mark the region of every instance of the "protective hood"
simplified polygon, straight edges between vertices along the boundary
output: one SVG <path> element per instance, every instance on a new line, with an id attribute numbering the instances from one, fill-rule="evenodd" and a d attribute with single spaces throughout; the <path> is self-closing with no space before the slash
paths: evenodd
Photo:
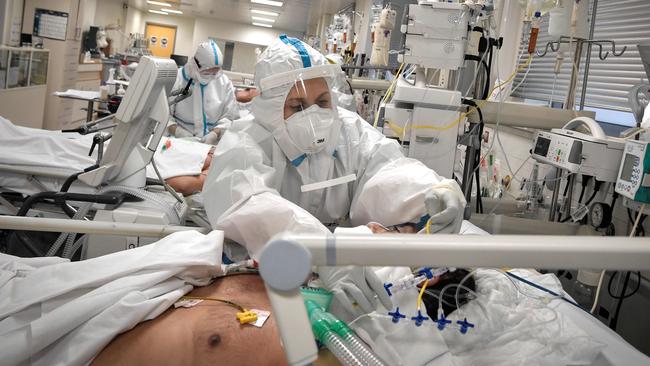
<path id="1" fill-rule="evenodd" d="M 222 53 L 217 44 L 213 41 L 208 41 L 199 44 L 193 58 L 183 67 L 184 71 L 184 77 L 190 78 L 204 85 L 209 83 L 211 81 L 217 79 L 220 75 L 220 73 L 212 75 L 202 75 L 201 72 L 202 71 L 218 67 L 222 67 L 222 62 L 223 58 Z"/>
<path id="2" fill-rule="evenodd" d="M 335 77 L 341 70 L 338 65 L 331 65 L 321 53 L 297 39 L 281 35 L 278 40 L 271 44 L 261 55 L 256 65 L 255 82 L 261 94 L 252 101 L 251 110 L 257 121 L 271 133 L 285 155 L 296 166 L 306 157 L 306 153 L 314 153 L 322 151 L 333 154 L 337 143 L 341 123 L 336 112 L 335 98 L 332 98 L 333 120 L 328 125 L 330 131 L 327 135 L 324 145 L 313 151 L 305 151 L 305 144 L 295 140 L 287 129 L 287 122 L 284 118 L 284 107 L 286 98 L 294 85 L 304 85 L 304 81 L 312 79 L 321 78 L 325 80 L 330 91 Z M 306 107 L 303 113 L 308 112 Z M 312 115 L 316 117 L 317 113 Z"/>

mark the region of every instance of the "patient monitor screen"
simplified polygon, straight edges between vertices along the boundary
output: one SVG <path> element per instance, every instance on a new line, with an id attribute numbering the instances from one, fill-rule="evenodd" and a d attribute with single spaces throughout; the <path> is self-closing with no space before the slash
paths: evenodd
<path id="1" fill-rule="evenodd" d="M 551 141 L 550 139 L 544 138 L 540 136 L 538 136 L 535 147 L 534 152 L 535 155 L 544 156 L 546 156 L 548 152 Z"/>
<path id="2" fill-rule="evenodd" d="M 620 179 L 626 181 L 631 181 L 633 169 L 637 164 L 638 166 L 639 158 L 639 157 L 635 155 L 631 154 L 626 154 L 625 157 L 622 170 L 621 169 Z"/>

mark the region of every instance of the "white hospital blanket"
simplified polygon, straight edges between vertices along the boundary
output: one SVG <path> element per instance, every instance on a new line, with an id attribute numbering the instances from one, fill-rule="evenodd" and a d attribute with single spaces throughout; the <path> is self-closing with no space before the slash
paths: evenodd
<path id="1" fill-rule="evenodd" d="M 70 97 L 84 99 L 97 99 L 101 96 L 99 91 L 88 91 L 73 89 L 69 89 L 63 92 L 58 91 L 53 93 L 54 95 L 62 97 Z"/>
<path id="2" fill-rule="evenodd" d="M 215 231 L 205 235 L 192 230 L 170 235 L 153 244 L 79 262 L 71 262 L 58 258 L 21 258 L 0 254 L 0 364 L 13 365 L 25 364 L 38 365 L 86 365 L 118 334 L 130 329 L 142 321 L 155 318 L 181 297 L 192 289 L 192 285 L 205 286 L 220 269 L 223 232 Z"/>
<path id="3" fill-rule="evenodd" d="M 585 318 L 587 314 L 576 314 L 568 315 L 542 303 L 519 294 L 513 287 L 510 281 L 501 274 L 490 270 L 484 270 L 476 274 L 479 297 L 452 314 L 446 314 L 453 324 L 440 332 L 430 319 L 417 328 L 410 318 L 415 315 L 417 291 L 399 294 L 394 298 L 395 304 L 408 319 L 395 324 L 380 305 L 375 315 L 359 319 L 352 326 L 389 365 L 467 366 L 484 366 L 533 365 L 537 366 L 582 365 L 600 365 L 594 361 L 601 356 L 601 351 L 606 345 L 606 339 L 593 335 L 574 322 L 573 318 Z M 525 271 L 525 277 L 560 292 L 559 281 L 554 275 L 538 275 Z M 391 282 L 407 274 L 409 269 L 383 269 L 376 271 L 383 281 Z M 465 334 L 459 332 L 456 321 L 465 318 L 476 326 Z M 638 363 L 624 363 L 632 365 L 641 365 Z M 532 292 L 528 287 L 525 291 Z"/>
<path id="4" fill-rule="evenodd" d="M 97 150 L 89 157 L 88 152 L 92 143 L 93 136 L 74 133 L 36 129 L 13 125 L 9 120 L 0 117 L 0 164 L 16 166 L 33 167 L 36 173 L 40 167 L 54 168 L 61 171 L 63 175 L 69 175 L 83 170 L 96 162 Z M 184 175 L 199 175 L 211 146 L 194 141 L 163 137 L 154 156 L 155 161 L 163 179 Z M 31 194 L 41 190 L 32 183 L 25 182 L 25 178 L 20 174 L 1 173 L 0 178 L 0 187 L 6 187 L 27 194 Z M 58 190 L 58 185 L 62 184 L 62 179 L 41 179 L 49 190 Z M 147 168 L 147 176 L 151 178 L 157 178 L 150 164 Z"/>

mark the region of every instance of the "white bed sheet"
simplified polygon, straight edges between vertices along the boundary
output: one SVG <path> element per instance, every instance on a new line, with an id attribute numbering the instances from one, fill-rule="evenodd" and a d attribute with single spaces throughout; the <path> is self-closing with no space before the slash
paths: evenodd
<path id="1" fill-rule="evenodd" d="M 96 163 L 97 150 L 89 157 L 88 152 L 92 143 L 93 136 L 30 128 L 15 125 L 5 118 L 0 117 L 0 164 L 16 167 L 25 167 L 33 170 L 38 182 L 34 182 L 27 174 L 15 173 L 0 170 L 0 187 L 25 194 L 32 194 L 43 191 L 42 186 L 51 191 L 57 191 L 67 176 L 80 171 Z M 194 141 L 163 137 L 154 156 L 155 161 L 161 174 L 164 179 L 177 176 L 200 174 L 208 153 L 212 146 Z M 39 169 L 43 168 L 52 169 L 60 173 L 60 178 L 39 175 Z M 74 188 L 76 192 L 90 191 L 89 187 L 85 187 L 81 184 L 75 184 Z M 151 165 L 147 167 L 147 177 L 152 178 L 157 177 Z"/>

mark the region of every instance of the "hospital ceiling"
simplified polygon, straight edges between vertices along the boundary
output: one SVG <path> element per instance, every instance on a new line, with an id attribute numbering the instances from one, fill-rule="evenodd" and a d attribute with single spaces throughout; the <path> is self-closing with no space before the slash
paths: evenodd
<path id="1" fill-rule="evenodd" d="M 355 2 L 354 0 L 281 0 L 284 4 L 280 7 L 266 5 L 254 4 L 249 0 L 159 0 L 171 4 L 173 9 L 182 11 L 184 17 L 205 17 L 232 22 L 251 25 L 252 20 L 251 8 L 279 13 L 272 28 L 299 33 L 306 33 L 309 22 L 316 22 L 321 14 L 333 13 Z M 160 10 L 160 6 L 148 4 L 146 0 L 129 0 L 129 5 L 144 11 L 153 10 Z M 269 16 L 259 15 L 263 17 Z"/>

